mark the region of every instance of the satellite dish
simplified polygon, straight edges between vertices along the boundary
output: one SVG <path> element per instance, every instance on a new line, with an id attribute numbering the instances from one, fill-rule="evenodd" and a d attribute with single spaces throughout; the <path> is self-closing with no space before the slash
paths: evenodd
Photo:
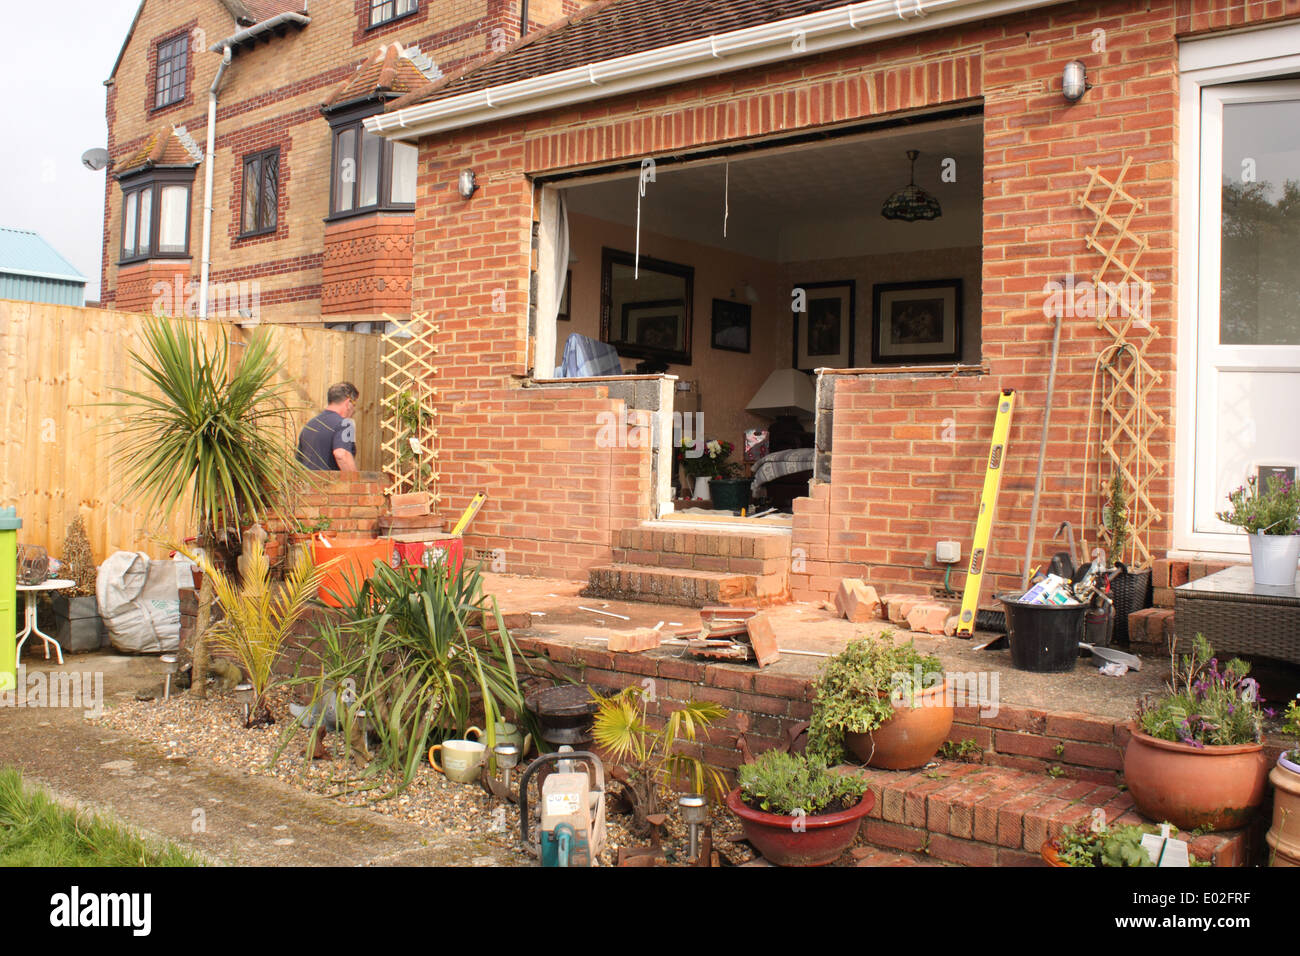
<path id="1" fill-rule="evenodd" d="M 88 169 L 93 171 L 97 171 L 105 169 L 109 163 L 110 155 L 106 149 L 102 148 L 92 148 L 83 153 L 81 160 L 83 165 Z"/>

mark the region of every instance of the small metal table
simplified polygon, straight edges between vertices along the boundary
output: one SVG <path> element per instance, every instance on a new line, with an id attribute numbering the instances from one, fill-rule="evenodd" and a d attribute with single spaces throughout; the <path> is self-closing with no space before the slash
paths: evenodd
<path id="1" fill-rule="evenodd" d="M 44 641 L 45 658 L 49 660 L 49 647 L 52 643 L 56 651 L 58 663 L 63 664 L 61 647 L 57 640 L 41 631 L 37 625 L 37 594 L 41 592 L 50 592 L 76 587 L 76 581 L 62 579 L 54 579 L 35 585 L 16 584 L 17 591 L 25 595 L 25 627 L 17 636 L 15 662 L 19 661 L 25 641 L 33 634 Z"/>
<path id="2" fill-rule="evenodd" d="M 1204 635 L 1218 654 L 1249 654 L 1300 664 L 1300 591 L 1295 586 L 1275 587 L 1255 584 L 1251 567 L 1243 565 L 1230 568 L 1175 588 L 1175 630 L 1180 643 L 1190 642 L 1198 633 Z"/>

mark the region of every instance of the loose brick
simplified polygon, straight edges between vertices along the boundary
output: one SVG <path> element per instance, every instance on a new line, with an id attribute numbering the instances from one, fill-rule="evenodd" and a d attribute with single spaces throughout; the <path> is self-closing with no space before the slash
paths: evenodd
<path id="1" fill-rule="evenodd" d="M 758 614 L 748 619 L 746 623 L 750 643 L 754 651 L 758 666 L 762 668 L 780 660 L 780 654 L 777 644 L 776 634 L 770 616 L 766 614 Z"/>
<path id="2" fill-rule="evenodd" d="M 633 631 L 615 631 L 610 633 L 607 646 L 609 651 L 619 653 L 640 653 L 660 646 L 661 636 L 659 631 L 649 628 L 641 628 Z"/>
<path id="3" fill-rule="evenodd" d="M 881 602 L 874 588 L 865 584 L 861 579 L 843 579 L 834 599 L 835 610 L 838 615 L 856 623 L 864 623 L 876 617 L 880 613 Z"/>

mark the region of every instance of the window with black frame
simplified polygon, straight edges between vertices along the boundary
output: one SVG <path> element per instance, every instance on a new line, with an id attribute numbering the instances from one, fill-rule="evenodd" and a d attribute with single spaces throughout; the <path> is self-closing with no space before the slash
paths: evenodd
<path id="1" fill-rule="evenodd" d="M 362 121 L 365 117 L 354 114 L 344 119 L 336 119 L 332 122 L 333 146 L 330 217 L 339 217 L 377 210 L 409 210 L 414 208 L 418 149 L 410 144 L 388 141 L 365 130 Z"/>
<path id="2" fill-rule="evenodd" d="M 275 148 L 245 156 L 243 164 L 241 237 L 249 237 L 274 233 L 278 223 L 279 173 L 279 149 Z"/>
<path id="3" fill-rule="evenodd" d="M 418 5 L 417 0 L 371 0 L 371 26 L 377 26 L 387 22 L 415 12 Z"/>
<path id="4" fill-rule="evenodd" d="M 122 233 L 120 261 L 124 263 L 151 258 L 186 257 L 189 253 L 190 207 L 193 172 L 189 170 L 123 180 Z"/>
<path id="5" fill-rule="evenodd" d="M 157 45 L 157 65 L 155 73 L 155 110 L 184 100 L 186 93 L 188 54 L 188 34 L 182 34 Z"/>

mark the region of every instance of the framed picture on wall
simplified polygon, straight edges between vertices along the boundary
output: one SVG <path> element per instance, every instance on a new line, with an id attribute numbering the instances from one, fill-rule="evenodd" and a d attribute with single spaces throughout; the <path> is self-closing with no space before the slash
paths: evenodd
<path id="1" fill-rule="evenodd" d="M 961 279 L 899 283 L 873 285 L 872 341 L 871 358 L 873 363 L 895 364 L 957 362 L 961 355 Z"/>
<path id="2" fill-rule="evenodd" d="M 751 305 L 721 299 L 712 299 L 712 345 L 714 349 L 748 353 L 751 349 Z"/>
<path id="3" fill-rule="evenodd" d="M 571 318 L 571 298 L 572 270 L 567 270 L 564 288 L 562 292 L 559 310 L 556 316 L 557 320 L 562 321 L 569 321 Z"/>
<path id="4" fill-rule="evenodd" d="M 855 325 L 855 283 L 851 280 L 796 283 L 792 291 L 793 327 L 793 366 L 803 371 L 810 371 L 816 368 L 850 368 L 853 364 Z"/>
<path id="5" fill-rule="evenodd" d="M 637 347 L 654 353 L 680 350 L 684 335 L 685 303 L 681 298 L 624 303 L 622 309 L 622 341 Z"/>

